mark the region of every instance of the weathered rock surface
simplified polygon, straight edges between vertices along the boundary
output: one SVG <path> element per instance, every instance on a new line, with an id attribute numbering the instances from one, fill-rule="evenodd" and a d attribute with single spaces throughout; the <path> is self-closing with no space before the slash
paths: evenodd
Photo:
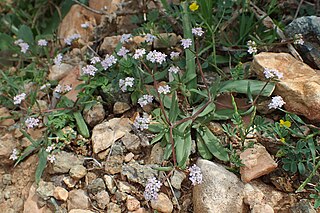
<path id="1" fill-rule="evenodd" d="M 132 151 L 136 151 L 140 146 L 140 139 L 137 135 L 129 133 L 125 135 L 122 139 L 122 141 L 127 150 Z"/>
<path id="2" fill-rule="evenodd" d="M 1 107 L 0 110 L 0 118 L 8 117 L 13 116 L 10 113 L 10 112 L 7 108 L 3 107 Z M 0 121 L 0 126 L 10 126 L 14 124 L 15 123 L 14 119 L 10 118 L 5 119 Z"/>
<path id="3" fill-rule="evenodd" d="M 44 213 L 45 207 L 40 208 L 37 204 L 37 200 L 39 199 L 38 195 L 36 193 L 36 186 L 34 183 L 30 188 L 28 197 L 24 203 L 23 213 Z M 13 212 L 15 212 L 14 209 Z"/>
<path id="4" fill-rule="evenodd" d="M 105 113 L 106 114 L 102 104 L 100 103 L 98 103 L 94 105 L 93 104 L 92 108 L 91 108 L 87 110 L 85 109 L 83 112 L 84 118 L 87 124 L 91 127 L 93 127 L 101 122 L 102 122 L 105 117 Z"/>
<path id="5" fill-rule="evenodd" d="M 171 183 L 174 188 L 180 190 L 181 188 L 181 184 L 182 182 L 186 177 L 185 173 L 181 171 L 175 170 L 173 174 L 170 178 Z"/>
<path id="6" fill-rule="evenodd" d="M 53 196 L 58 200 L 65 201 L 67 201 L 69 194 L 67 190 L 64 188 L 59 186 L 54 188 L 54 192 Z"/>
<path id="7" fill-rule="evenodd" d="M 128 197 L 126 201 L 126 206 L 129 212 L 130 211 L 134 211 L 139 209 L 140 207 L 140 203 L 135 197 L 129 196 Z"/>
<path id="8" fill-rule="evenodd" d="M 76 156 L 75 154 L 63 151 L 61 151 L 55 155 L 56 159 L 53 164 L 53 168 L 49 170 L 50 173 L 55 174 L 64 173 L 68 173 L 70 169 L 74 166 L 78 165 L 82 165 L 84 163 L 84 159 L 83 156 Z"/>
<path id="9" fill-rule="evenodd" d="M 292 207 L 290 209 L 291 212 L 289 213 L 316 213 L 316 211 L 313 207 L 308 200 L 303 199 L 301 200 Z"/>
<path id="10" fill-rule="evenodd" d="M 283 78 L 276 84 L 276 88 L 274 92 L 275 95 L 280 95 L 286 103 L 283 107 L 289 111 L 304 116 L 313 121 L 318 122 L 320 121 L 320 98 L 319 94 L 320 88 L 320 74 L 318 73 L 307 65 L 297 60 L 289 54 L 285 53 L 271 53 L 263 52 L 255 55 L 250 69 L 256 72 L 260 79 L 265 79 L 263 74 L 264 68 L 276 69 L 283 73 Z"/>
<path id="11" fill-rule="evenodd" d="M 87 186 L 88 191 L 93 194 L 95 194 L 101 191 L 104 191 L 106 188 L 104 181 L 102 178 L 98 178 L 94 180 Z"/>
<path id="12" fill-rule="evenodd" d="M 277 168 L 277 164 L 272 158 L 270 154 L 266 151 L 265 147 L 264 147 L 260 145 L 255 145 L 253 146 L 255 147 L 246 149 L 245 151 L 240 154 L 240 159 L 241 159 L 244 166 L 240 167 L 240 172 L 242 181 L 246 182 L 250 182 L 252 180 L 262 176 L 268 174 Z"/>
<path id="13" fill-rule="evenodd" d="M 108 190 L 109 190 L 110 193 L 114 194 L 116 190 L 116 188 L 114 180 L 112 176 L 110 175 L 104 175 L 104 180 Z"/>
<path id="14" fill-rule="evenodd" d="M 79 180 L 84 177 L 87 173 L 87 172 L 86 168 L 82 165 L 76 165 L 72 167 L 69 172 L 70 176 L 71 177 L 76 180 Z"/>
<path id="15" fill-rule="evenodd" d="M 121 209 L 120 206 L 114 203 L 110 202 L 107 207 L 107 213 L 121 213 Z"/>
<path id="16" fill-rule="evenodd" d="M 120 173 L 122 169 L 123 157 L 121 156 L 115 155 L 117 156 L 110 156 L 110 157 L 105 163 L 105 170 L 107 174 L 111 174 L 111 175 L 115 174 Z"/>
<path id="17" fill-rule="evenodd" d="M 113 107 L 113 110 L 114 114 L 119 115 L 117 114 L 121 114 L 127 111 L 131 108 L 129 104 L 124 102 L 119 102 L 119 101 L 115 103 Z"/>
<path id="18" fill-rule="evenodd" d="M 79 190 L 73 190 L 69 192 L 69 198 L 67 203 L 69 212 L 72 209 L 88 209 L 90 206 L 89 199 L 85 191 L 81 189 L 77 189 Z"/>
<path id="19" fill-rule="evenodd" d="M 161 192 L 160 192 L 158 197 L 159 198 L 155 200 L 151 200 L 151 207 L 156 210 L 160 212 L 167 213 L 171 213 L 173 210 L 173 205 L 171 201 L 167 195 Z"/>
<path id="20" fill-rule="evenodd" d="M 59 64 L 61 65 L 53 65 L 50 70 L 48 77 L 48 80 L 60 80 L 66 76 L 67 76 L 69 72 L 73 69 L 73 66 L 69 64 L 63 63 Z"/>
<path id="21" fill-rule="evenodd" d="M 54 193 L 54 186 L 52 182 L 46 182 L 42 180 L 41 179 L 36 190 L 38 196 L 45 200 L 47 200 L 51 197 L 53 197 Z"/>
<path id="22" fill-rule="evenodd" d="M 141 165 L 136 162 L 131 162 L 127 164 L 122 166 L 122 170 L 121 174 L 127 177 L 129 181 L 136 182 L 134 183 L 139 183 L 144 186 L 146 186 L 147 180 L 152 177 L 157 177 L 158 175 L 158 171 L 151 168 L 156 165 Z"/>
<path id="23" fill-rule="evenodd" d="M 160 143 L 156 143 L 152 148 L 151 153 L 147 162 L 149 164 L 161 164 L 164 160 L 164 148 L 160 146 L 162 145 Z"/>
<path id="24" fill-rule="evenodd" d="M 72 86 L 72 87 L 71 91 L 67 92 L 65 95 L 67 98 L 75 102 L 76 101 L 78 97 L 77 97 L 80 91 L 80 89 L 76 89 L 78 85 L 79 85 L 84 82 L 80 80 L 79 81 L 80 75 L 80 66 L 74 66 L 72 70 L 62 79 L 58 82 L 61 86 L 65 86 L 67 85 Z"/>
<path id="25" fill-rule="evenodd" d="M 100 209 L 105 209 L 110 202 L 110 198 L 108 192 L 104 190 L 99 192 L 95 195 L 94 199 L 97 201 L 97 204 Z"/>

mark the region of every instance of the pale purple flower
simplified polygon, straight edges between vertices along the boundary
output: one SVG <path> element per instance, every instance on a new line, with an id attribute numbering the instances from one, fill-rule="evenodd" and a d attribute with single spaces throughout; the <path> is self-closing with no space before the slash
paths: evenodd
<path id="1" fill-rule="evenodd" d="M 170 86 L 168 85 L 164 85 L 166 86 L 159 86 L 158 89 L 159 94 L 166 94 L 170 93 Z"/>
<path id="2" fill-rule="evenodd" d="M 129 41 L 129 39 L 133 36 L 130 34 L 123 34 L 121 37 L 120 41 L 121 43 L 125 43 Z"/>
<path id="3" fill-rule="evenodd" d="M 294 44 L 296 44 L 303 45 L 304 43 L 303 37 L 302 34 L 295 34 L 294 37 Z"/>
<path id="4" fill-rule="evenodd" d="M 144 112 L 143 117 L 137 116 L 133 124 L 134 127 L 139 130 L 140 129 L 142 131 L 146 129 L 148 129 L 148 125 L 150 122 L 149 115 L 145 113 Z"/>
<path id="5" fill-rule="evenodd" d="M 86 29 L 90 27 L 88 26 L 90 26 L 88 22 L 84 22 L 86 23 L 81 24 L 81 28 Z"/>
<path id="6" fill-rule="evenodd" d="M 55 156 L 53 154 L 49 154 L 47 157 L 47 160 L 51 162 L 52 163 L 56 160 Z"/>
<path id="7" fill-rule="evenodd" d="M 268 105 L 269 109 L 275 109 L 280 108 L 285 104 L 286 104 L 281 96 L 274 96 L 276 97 L 272 97 L 271 103 Z"/>
<path id="8" fill-rule="evenodd" d="M 192 44 L 192 40 L 188 38 L 189 39 L 181 39 L 181 44 L 185 50 L 186 49 L 189 48 Z"/>
<path id="9" fill-rule="evenodd" d="M 255 42 L 256 41 L 249 40 L 247 43 L 248 48 L 247 52 L 250 54 L 258 53 L 257 52 L 257 46 Z"/>
<path id="10" fill-rule="evenodd" d="M 156 38 L 157 37 L 153 35 L 148 33 L 147 35 L 146 33 L 146 40 L 145 41 L 149 43 L 149 42 L 153 42 Z"/>
<path id="11" fill-rule="evenodd" d="M 138 99 L 138 103 L 139 103 L 141 107 L 143 107 L 148 104 L 151 103 L 152 103 L 154 97 L 151 95 L 144 95 Z"/>
<path id="12" fill-rule="evenodd" d="M 16 105 L 21 104 L 21 103 L 24 99 L 25 101 L 26 93 L 22 93 L 18 95 L 13 98 L 14 104 Z"/>
<path id="13" fill-rule="evenodd" d="M 282 73 L 275 69 L 265 68 L 264 67 L 264 72 L 265 78 L 270 79 L 275 78 L 275 77 L 279 79 L 281 79 L 283 77 L 283 73 Z"/>
<path id="14" fill-rule="evenodd" d="M 133 56 L 134 59 L 138 59 L 144 57 L 142 56 L 146 54 L 146 50 L 144 49 L 137 49 L 136 48 L 135 53 Z"/>
<path id="15" fill-rule="evenodd" d="M 191 168 L 190 166 L 188 170 L 190 172 L 189 176 L 189 180 L 193 183 L 191 184 L 194 185 L 201 184 L 202 182 L 202 177 L 203 179 L 202 175 L 201 170 L 198 166 L 194 164 Z"/>
<path id="16" fill-rule="evenodd" d="M 55 93 L 61 93 L 62 91 L 62 87 L 59 83 L 54 90 Z"/>
<path id="17" fill-rule="evenodd" d="M 201 27 L 196 27 L 198 28 L 192 28 L 192 35 L 193 33 L 196 37 L 197 36 L 201 37 L 204 33 L 204 32 Z"/>
<path id="18" fill-rule="evenodd" d="M 174 66 L 172 65 L 168 70 L 168 72 L 176 74 L 180 71 L 180 68 L 178 66 Z"/>
<path id="19" fill-rule="evenodd" d="M 14 160 L 18 159 L 20 151 L 19 153 L 19 149 L 18 151 L 15 147 L 12 151 L 12 152 L 9 158 L 10 160 Z"/>
<path id="20" fill-rule="evenodd" d="M 113 55 L 108 55 L 108 53 L 105 57 L 105 58 L 102 62 L 101 60 L 101 64 L 104 69 L 105 70 L 106 70 L 114 64 L 116 64 L 117 60 Z"/>
<path id="21" fill-rule="evenodd" d="M 170 53 L 170 58 L 171 60 L 175 60 L 175 59 L 179 58 L 180 52 L 174 52 L 174 51 Z"/>
<path id="22" fill-rule="evenodd" d="M 48 42 L 44 39 L 39 39 L 41 40 L 38 40 L 37 44 L 39 45 L 37 46 L 42 46 L 43 47 L 48 45 Z"/>
<path id="23" fill-rule="evenodd" d="M 121 57 L 125 57 L 126 55 L 129 51 L 129 50 L 124 47 L 121 47 L 117 53 L 117 55 Z"/>
<path id="24" fill-rule="evenodd" d="M 30 117 L 25 120 L 25 124 L 28 129 L 36 127 L 39 125 L 39 119 L 37 118 Z"/>
<path id="25" fill-rule="evenodd" d="M 54 59 L 54 64 L 60 66 L 62 62 L 63 56 L 60 52 Z"/>
<path id="26" fill-rule="evenodd" d="M 100 57 L 94 56 L 96 57 L 92 57 L 90 60 L 91 65 L 92 64 L 97 64 L 95 63 L 101 62 Z"/>
<path id="27" fill-rule="evenodd" d="M 64 91 L 65 93 L 71 91 L 72 89 L 71 85 L 64 85 Z"/>
<path id="28" fill-rule="evenodd" d="M 29 48 L 29 45 L 27 43 L 23 42 L 21 43 L 19 43 L 18 46 L 20 46 L 21 50 L 22 53 L 26 53 Z"/>
<path id="29" fill-rule="evenodd" d="M 67 45 L 71 45 L 73 41 L 79 39 L 81 37 L 80 34 L 75 34 L 71 35 L 64 39 L 64 41 Z"/>
<path id="30" fill-rule="evenodd" d="M 159 52 L 155 50 L 154 51 L 150 51 L 147 55 L 146 59 L 151 62 L 153 63 L 158 62 L 156 63 L 163 64 L 161 63 L 165 62 L 166 58 L 167 55 L 163 53 Z"/>
<path id="31" fill-rule="evenodd" d="M 51 151 L 55 149 L 55 144 L 50 144 L 52 145 L 48 146 L 47 145 L 46 152 L 50 153 Z"/>
<path id="32" fill-rule="evenodd" d="M 124 80 L 122 79 L 119 80 L 119 86 L 123 92 L 126 92 L 127 91 L 127 87 L 133 87 L 134 82 L 134 78 L 130 77 L 126 77 Z"/>
<path id="33" fill-rule="evenodd" d="M 147 201 L 156 200 L 158 199 L 158 193 L 162 185 L 163 184 L 154 177 L 153 178 L 149 178 L 145 188 L 144 195 L 144 196 Z"/>
<path id="34" fill-rule="evenodd" d="M 95 74 L 98 70 L 95 66 L 91 65 L 86 65 L 86 66 L 82 68 L 82 70 L 83 74 L 93 76 L 95 76 Z"/>

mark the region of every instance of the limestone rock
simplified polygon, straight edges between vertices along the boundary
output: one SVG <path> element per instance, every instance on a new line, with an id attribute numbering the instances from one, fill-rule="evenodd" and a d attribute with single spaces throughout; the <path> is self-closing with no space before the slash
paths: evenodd
<path id="1" fill-rule="evenodd" d="M 96 199 L 99 208 L 101 209 L 105 209 L 110 202 L 110 198 L 108 192 L 104 190 L 99 192 L 95 195 L 95 201 Z"/>
<path id="2" fill-rule="evenodd" d="M 173 205 L 171 201 L 167 195 L 161 192 L 160 192 L 158 197 L 159 198 L 155 200 L 151 200 L 151 207 L 156 210 L 160 212 L 167 213 L 171 213 L 173 210 Z"/>
<path id="3" fill-rule="evenodd" d="M 113 51 L 114 51 L 117 45 L 120 41 L 121 37 L 120 35 L 116 36 L 113 36 L 105 37 L 99 49 L 99 51 L 111 53 Z"/>
<path id="4" fill-rule="evenodd" d="M 273 53 L 263 52 L 255 55 L 250 69 L 256 72 L 260 79 L 265 79 L 263 74 L 264 68 L 276 69 L 283 73 L 283 78 L 276 84 L 276 88 L 274 92 L 275 95 L 280 95 L 286 103 L 284 106 L 285 109 L 295 114 L 302 115 L 315 122 L 320 122 L 320 97 L 318 93 L 320 89 L 320 74 L 318 73 L 307 65 L 295 59 L 294 57 L 287 53 Z"/>
<path id="5" fill-rule="evenodd" d="M 98 178 L 94 180 L 87 186 L 88 191 L 93 194 L 96 194 L 101 191 L 104 191 L 106 188 L 104 181 L 102 178 Z"/>
<path id="6" fill-rule="evenodd" d="M 147 180 L 152 177 L 157 177 L 158 175 L 158 171 L 155 170 L 151 167 L 156 165 L 147 164 L 149 165 L 141 165 L 136 162 L 131 162 L 127 164 L 122 166 L 122 170 L 121 174 L 127 177 L 129 181 L 130 181 L 141 184 L 141 185 L 146 186 Z"/>
<path id="7" fill-rule="evenodd" d="M 118 182 L 118 187 L 119 191 L 124 192 L 130 194 L 134 189 L 134 187 L 128 183 L 127 182 L 119 181 Z"/>
<path id="8" fill-rule="evenodd" d="M 181 184 L 182 182 L 186 177 L 185 173 L 181 171 L 175 170 L 173 174 L 170 179 L 172 186 L 176 189 L 180 190 L 181 188 Z"/>
<path id="9" fill-rule="evenodd" d="M 79 180 L 84 177 L 87 173 L 87 172 L 86 168 L 82 165 L 77 165 L 73 166 L 70 170 L 69 173 L 72 178 L 76 180 Z"/>
<path id="10" fill-rule="evenodd" d="M 117 114 L 121 114 L 127 111 L 131 108 L 129 104 L 124 102 L 116 102 L 113 107 L 113 110 L 114 114 L 119 115 Z"/>
<path id="11" fill-rule="evenodd" d="M 0 121 L 0 126 L 10 126 L 14 124 L 15 122 L 12 118 L 8 118 Z M 0 118 L 6 117 L 10 117 L 11 116 L 10 112 L 7 108 L 3 107 L 1 107 L 0 110 Z"/>
<path id="12" fill-rule="evenodd" d="M 147 164 L 161 164 L 164 160 L 164 148 L 160 146 L 162 145 L 160 143 L 156 143 L 152 148 L 150 156 L 147 162 L 149 163 Z"/>
<path id="13" fill-rule="evenodd" d="M 118 9 L 118 4 L 122 1 L 120 0 L 89 0 L 89 7 L 98 11 L 103 11 L 108 14 L 111 14 L 117 11 Z M 95 17 L 98 24 L 100 23 L 102 15 L 98 14 L 94 14 L 94 18 Z"/>
<path id="14" fill-rule="evenodd" d="M 139 149 L 140 145 L 140 139 L 137 135 L 129 133 L 125 135 L 122 139 L 122 141 L 125 146 L 127 150 L 131 151 L 135 151 Z"/>
<path id="15" fill-rule="evenodd" d="M 53 164 L 53 168 L 50 170 L 48 171 L 52 174 L 67 173 L 68 173 L 71 168 L 76 165 L 82 165 L 84 162 L 84 158 L 81 156 L 76 156 L 75 154 L 63 151 L 61 151 L 55 155 L 56 159 Z"/>
<path id="16" fill-rule="evenodd" d="M 63 181 L 65 184 L 69 189 L 73 189 L 75 186 L 77 182 L 77 180 L 72 179 L 74 178 L 69 177 L 65 177 L 64 176 Z"/>
<path id="17" fill-rule="evenodd" d="M 54 81 L 52 80 L 58 80 L 58 81 L 65 77 L 73 68 L 73 66 L 69 64 L 63 63 L 59 64 L 61 65 L 53 65 L 50 70 L 48 77 L 48 80 Z"/>
<path id="18" fill-rule="evenodd" d="M 72 70 L 63 78 L 59 81 L 59 84 L 62 86 L 70 85 L 72 87 L 71 91 L 67 92 L 64 96 L 73 101 L 74 103 L 77 99 L 77 97 L 80 91 L 81 90 L 75 88 L 82 83 L 84 82 L 80 80 L 79 81 L 80 75 L 80 66 L 74 66 Z"/>
<path id="19" fill-rule="evenodd" d="M 193 187 L 193 198 L 194 212 L 200 213 L 210 213 L 214 212 L 227 213 L 243 213 L 244 204 L 243 203 L 243 190 L 244 184 L 240 181 L 236 175 L 232 173 L 227 170 L 222 166 L 210 161 L 199 159 L 196 164 L 200 167 L 203 177 L 203 183 Z"/>
<path id="20" fill-rule="evenodd" d="M 108 190 L 109 190 L 110 193 L 114 194 L 116 190 L 115 182 L 114 181 L 112 176 L 110 175 L 104 175 L 104 180 Z"/>
<path id="21" fill-rule="evenodd" d="M 127 163 L 131 161 L 133 159 L 134 155 L 131 151 L 130 153 L 126 154 L 125 158 L 124 156 L 124 161 Z"/>
<path id="22" fill-rule="evenodd" d="M 28 197 L 24 203 L 24 206 L 23 213 L 44 213 L 44 211 L 45 207 L 39 208 L 37 204 L 37 200 L 39 199 L 38 195 L 36 193 L 36 184 L 33 184 L 30 189 Z M 13 213 L 15 212 L 14 210 Z"/>
<path id="23" fill-rule="evenodd" d="M 240 167 L 240 172 L 242 181 L 246 182 L 250 182 L 252 180 L 262 176 L 268 174 L 277 168 L 277 164 L 263 146 L 259 145 L 255 145 L 253 148 L 249 148 L 244 151 L 244 152 L 240 154 L 240 159 L 241 159 L 244 166 Z"/>
<path id="24" fill-rule="evenodd" d="M 101 122 L 102 122 L 105 117 L 105 113 L 106 114 L 102 104 L 100 103 L 98 103 L 94 105 L 93 104 L 92 108 L 91 108 L 87 110 L 85 109 L 83 112 L 84 118 L 87 124 L 91 127 L 93 127 Z"/>
<path id="25" fill-rule="evenodd" d="M 135 197 L 129 196 L 128 197 L 126 201 L 126 206 L 129 212 L 130 211 L 135 211 L 139 209 L 140 207 L 140 203 Z"/>
<path id="26" fill-rule="evenodd" d="M 52 182 L 46 182 L 42 180 L 41 179 L 36 190 L 38 196 L 45 200 L 47 200 L 51 197 L 53 197 L 54 193 L 54 186 Z"/>
<path id="27" fill-rule="evenodd" d="M 270 205 L 266 204 L 259 204 L 257 205 L 256 205 L 252 208 L 251 213 L 274 213 L 274 211 L 272 207 Z"/>
<path id="28" fill-rule="evenodd" d="M 69 198 L 67 204 L 69 212 L 72 209 L 88 209 L 90 206 L 89 199 L 86 193 L 81 189 L 77 189 L 79 190 L 73 190 L 69 192 Z"/>
<path id="29" fill-rule="evenodd" d="M 105 163 L 105 170 L 107 174 L 112 174 L 110 175 L 116 174 L 121 172 L 122 168 L 123 159 L 122 156 L 110 156 L 110 157 Z"/>
<path id="30" fill-rule="evenodd" d="M 62 187 L 58 187 L 60 186 L 54 188 L 54 196 L 57 200 L 66 201 L 67 201 L 69 195 L 67 190 Z"/>

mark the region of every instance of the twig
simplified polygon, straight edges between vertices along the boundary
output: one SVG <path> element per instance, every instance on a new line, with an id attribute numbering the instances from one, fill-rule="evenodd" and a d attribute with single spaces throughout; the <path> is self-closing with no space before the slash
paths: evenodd
<path id="1" fill-rule="evenodd" d="M 301 7 L 304 0 L 300 0 L 300 2 L 296 11 L 295 15 L 293 19 L 296 19 L 299 13 Z"/>

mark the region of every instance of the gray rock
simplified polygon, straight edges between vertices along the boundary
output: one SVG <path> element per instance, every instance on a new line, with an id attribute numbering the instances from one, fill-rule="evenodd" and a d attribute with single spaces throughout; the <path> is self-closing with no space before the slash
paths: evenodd
<path id="1" fill-rule="evenodd" d="M 73 179 L 78 180 L 79 180 L 84 177 L 87 173 L 87 172 L 86 168 L 82 165 L 76 165 L 74 166 L 70 169 L 69 174 Z"/>
<path id="2" fill-rule="evenodd" d="M 42 180 L 40 180 L 40 181 L 36 190 L 36 191 L 39 196 L 40 197 L 44 200 L 48 200 L 51 196 L 52 198 L 54 194 L 54 186 L 52 182 L 46 182 Z"/>
<path id="3" fill-rule="evenodd" d="M 55 155 L 56 159 L 52 165 L 53 165 L 53 167 L 50 171 L 49 169 L 49 173 L 53 174 L 68 173 L 71 168 L 76 165 L 81 165 L 84 163 L 84 159 L 83 156 L 76 156 L 75 154 L 66 152 L 64 151 L 62 151 Z"/>
<path id="4" fill-rule="evenodd" d="M 105 163 L 105 170 L 107 174 L 112 174 L 110 175 L 116 174 L 121 172 L 122 170 L 123 157 L 121 156 L 110 156 L 110 157 Z"/>
<path id="5" fill-rule="evenodd" d="M 94 180 L 87 186 L 88 191 L 93 194 L 95 194 L 106 189 L 106 187 L 103 179 L 102 178 L 98 178 Z"/>
<path id="6" fill-rule="evenodd" d="M 215 212 L 226 213 L 243 213 L 242 209 L 244 208 L 243 199 L 243 190 L 244 184 L 240 181 L 236 175 L 230 172 L 220 165 L 207 160 L 199 159 L 197 163 L 201 170 L 203 175 L 203 183 L 198 185 L 194 186 L 193 191 L 193 196 L 194 212 L 209 213 Z"/>
<path id="7" fill-rule="evenodd" d="M 105 209 L 110 202 L 110 198 L 108 192 L 104 190 L 99 192 L 95 195 L 94 199 L 97 201 L 97 204 L 100 209 Z"/>
<path id="8" fill-rule="evenodd" d="M 114 114 L 122 114 L 127 111 L 131 108 L 129 104 L 124 102 L 116 102 L 113 107 L 113 110 Z"/>
<path id="9" fill-rule="evenodd" d="M 93 127 L 101 122 L 102 122 L 105 117 L 106 114 L 102 104 L 99 102 L 92 106 L 93 107 L 89 109 L 85 109 L 83 112 L 84 118 L 87 124 L 91 127 Z"/>
<path id="10" fill-rule="evenodd" d="M 164 160 L 164 148 L 160 146 L 162 145 L 160 143 L 156 143 L 152 148 L 150 156 L 147 162 L 149 163 L 147 164 L 158 164 L 160 165 Z"/>
<path id="11" fill-rule="evenodd" d="M 153 169 L 152 170 L 152 166 L 157 166 L 155 165 L 141 165 L 136 162 L 131 162 L 127 164 L 122 166 L 122 172 L 121 174 L 127 177 L 129 181 L 130 181 L 141 184 L 141 185 L 146 186 L 147 180 L 152 177 L 157 177 L 158 175 L 158 171 Z"/>
<path id="12" fill-rule="evenodd" d="M 12 175 L 10 174 L 4 174 L 2 178 L 2 182 L 4 185 L 8 185 L 12 184 Z"/>
<path id="13" fill-rule="evenodd" d="M 125 146 L 127 150 L 131 151 L 135 151 L 139 149 L 140 147 L 140 139 L 137 135 L 129 133 L 127 133 L 122 139 L 122 141 Z"/>
<path id="14" fill-rule="evenodd" d="M 88 209 L 90 206 L 89 199 L 85 191 L 81 189 L 77 189 L 79 190 L 73 190 L 69 192 L 69 198 L 67 203 L 68 209 L 69 211 L 73 209 Z"/>
<path id="15" fill-rule="evenodd" d="M 303 199 L 301 200 L 292 207 L 291 206 L 290 212 L 293 213 L 316 213 L 316 211 L 312 206 L 308 200 Z"/>
<path id="16" fill-rule="evenodd" d="M 285 32 L 288 36 L 292 37 L 296 34 L 300 34 L 304 35 L 310 33 L 312 33 L 318 36 L 319 40 L 320 38 L 320 17 L 314 16 L 305 16 L 296 19 L 289 24 L 289 25 L 285 27 Z"/>
<path id="17" fill-rule="evenodd" d="M 119 142 L 117 142 L 113 144 L 111 148 L 111 155 L 118 155 L 122 156 L 124 153 L 125 147 Z"/>
<path id="18" fill-rule="evenodd" d="M 182 182 L 186 177 L 185 173 L 181 171 L 175 170 L 173 174 L 170 179 L 171 181 L 172 186 L 176 189 L 180 190 L 181 188 L 181 184 Z"/>

